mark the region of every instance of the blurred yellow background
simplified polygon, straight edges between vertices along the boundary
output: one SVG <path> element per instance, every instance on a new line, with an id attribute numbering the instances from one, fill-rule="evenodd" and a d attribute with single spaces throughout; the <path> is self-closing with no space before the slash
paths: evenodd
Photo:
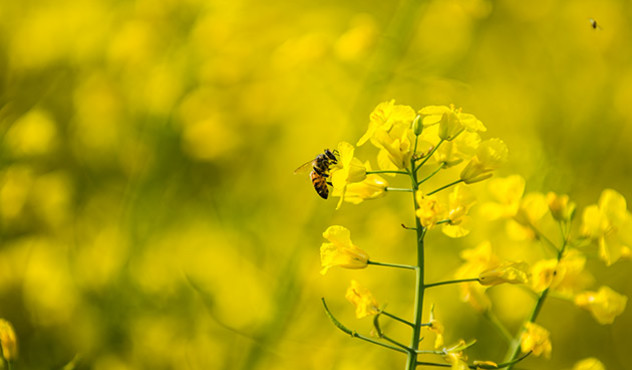
<path id="1" fill-rule="evenodd" d="M 0 14 L 0 315 L 15 325 L 21 353 L 14 369 L 60 369 L 74 358 L 77 369 L 395 369 L 404 367 L 404 356 L 349 338 L 337 330 L 326 318 L 319 297 L 326 297 L 333 312 L 348 326 L 368 334 L 371 320 L 356 320 L 344 294 L 350 278 L 356 278 L 393 312 L 411 315 L 413 279 L 409 272 L 374 269 L 319 273 L 319 248 L 326 226 L 337 223 L 352 229 L 352 240 L 381 261 L 413 263 L 415 238 L 399 226 L 413 221 L 409 194 L 404 193 L 335 211 L 336 200 L 323 201 L 316 194 L 307 175 L 293 176 L 294 168 L 342 140 L 354 143 L 366 129 L 369 113 L 380 102 L 391 99 L 415 107 L 453 103 L 485 122 L 489 137 L 501 137 L 510 149 L 510 161 L 500 175 L 519 173 L 527 179 L 527 190 L 567 192 L 580 208 L 596 202 L 603 188 L 614 188 L 632 202 L 632 2 L 615 0 L 549 1 L 472 0 L 396 1 L 340 1 L 86 0 L 3 1 Z M 610 369 L 632 369 L 628 356 L 632 343 L 632 315 L 630 308 L 611 325 L 602 326 L 569 302 L 550 299 L 537 320 L 552 331 L 552 360 L 529 359 L 522 368 L 568 369 L 581 358 L 596 356 Z M 431 291 L 426 303 L 436 302 L 449 342 L 477 337 L 479 343 L 469 351 L 473 359 L 502 359 L 505 349 L 497 332 L 459 299 L 456 286 Z M 428 237 L 428 281 L 449 278 L 459 264 L 458 253 L 488 237 L 481 232 L 455 242 L 437 233 Z M 600 284 L 632 297 L 628 260 L 606 269 L 595 257 L 588 264 Z M 499 301 L 499 314 L 514 331 L 519 327 L 520 303 Z M 369 146 L 357 150 L 362 160 L 372 158 Z M 601 29 L 592 29 L 589 18 L 596 19 Z"/>

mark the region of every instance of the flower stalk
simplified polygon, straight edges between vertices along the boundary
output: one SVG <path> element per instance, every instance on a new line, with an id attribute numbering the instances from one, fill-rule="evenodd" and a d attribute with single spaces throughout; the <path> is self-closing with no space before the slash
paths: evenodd
<path id="1" fill-rule="evenodd" d="M 520 352 L 521 340 L 522 335 L 526 332 L 526 328 L 523 326 L 511 341 L 505 360 L 510 363 L 517 358 Z M 545 301 L 549 294 L 551 288 L 548 287 L 540 294 L 533 309 L 526 322 L 527 323 L 535 323 L 536 320 L 543 306 Z M 561 248 L 559 248 L 549 239 L 545 237 L 544 239 L 557 251 L 557 260 L 558 264 L 562 258 L 568 242 L 568 236 L 564 235 Z M 535 227 L 531 228 L 535 230 L 538 236 L 544 236 L 543 234 L 539 233 Z M 513 363 L 506 369 L 511 370 L 513 366 Z"/>
<path id="2" fill-rule="evenodd" d="M 415 217 L 416 235 L 417 266 L 415 280 L 414 316 L 414 325 L 409 346 L 415 351 L 418 349 L 421 333 L 424 295 L 425 287 L 424 282 L 425 262 L 424 239 L 426 229 L 422 226 L 418 217 Z M 417 177 L 417 170 L 415 167 L 415 161 L 411 159 L 411 178 L 413 190 L 413 203 L 415 215 L 420 207 L 414 194 L 418 191 L 419 185 Z M 409 352 L 407 356 L 406 370 L 414 370 L 417 366 L 417 352 Z M 422 162 L 419 167 L 425 163 L 427 159 Z M 438 144 L 434 149 L 438 148 Z"/>

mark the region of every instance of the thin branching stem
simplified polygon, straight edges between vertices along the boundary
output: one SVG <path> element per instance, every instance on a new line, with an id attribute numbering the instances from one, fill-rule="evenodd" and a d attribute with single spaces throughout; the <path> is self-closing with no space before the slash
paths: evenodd
<path id="1" fill-rule="evenodd" d="M 510 362 L 505 362 L 500 364 L 494 365 L 476 364 L 478 365 L 468 365 L 468 368 L 476 370 L 481 369 L 501 369 L 508 368 L 513 365 L 523 360 L 531 354 L 531 351 L 518 358 Z M 452 367 L 452 365 L 448 364 L 435 363 L 431 362 L 422 362 L 421 361 L 417 362 L 417 366 L 423 366 L 446 367 Z"/>
<path id="2" fill-rule="evenodd" d="M 367 175 L 372 174 L 401 174 L 408 175 L 408 172 L 406 171 L 388 170 L 374 170 L 370 171 L 366 171 L 366 173 Z"/>
<path id="3" fill-rule="evenodd" d="M 387 187 L 386 186 L 385 191 L 396 192 L 413 192 L 413 189 L 409 188 L 399 188 L 391 187 Z"/>
<path id="4" fill-rule="evenodd" d="M 450 284 L 454 284 L 466 282 L 470 282 L 479 281 L 479 279 L 477 278 L 470 278 L 466 279 L 462 279 L 445 281 L 427 284 L 425 284 L 425 288 L 429 288 L 444 285 Z"/>
<path id="5" fill-rule="evenodd" d="M 453 366 L 449 364 L 436 363 L 419 361 L 415 364 L 417 364 L 417 366 L 429 366 L 440 367 L 444 367 L 448 368 Z"/>
<path id="6" fill-rule="evenodd" d="M 421 184 L 425 182 L 431 178 L 435 175 L 442 169 L 444 168 L 445 164 L 445 162 L 442 162 L 439 167 L 423 179 L 419 181 L 419 184 Z"/>
<path id="7" fill-rule="evenodd" d="M 428 154 L 424 159 L 419 165 L 415 166 L 414 161 L 412 163 L 413 172 L 416 173 L 432 156 L 442 143 L 443 143 L 444 139 L 441 139 L 437 144 Z"/>
<path id="8" fill-rule="evenodd" d="M 386 311 L 382 310 L 381 313 L 382 314 L 390 318 L 405 324 L 413 328 L 414 324 L 408 321 L 390 313 Z"/>
<path id="9" fill-rule="evenodd" d="M 520 339 L 526 328 L 523 326 L 512 340 L 505 359 L 510 362 L 517 358 L 520 350 Z M 550 287 L 544 290 L 539 296 L 533 309 L 527 321 L 533 323 L 537 318 L 550 291 Z M 562 246 L 559 248 L 549 239 L 541 233 L 533 226 L 531 227 L 537 235 L 545 240 L 554 248 L 557 253 L 557 261 L 560 262 L 568 243 L 568 237 L 563 238 Z M 513 364 L 510 364 L 506 369 L 511 370 Z"/>
<path id="10" fill-rule="evenodd" d="M 336 319 L 330 311 L 327 306 L 324 298 L 321 298 L 324 308 L 326 313 L 329 318 L 334 324 L 337 327 L 342 331 L 352 337 L 366 341 L 398 352 L 405 353 L 409 353 L 409 351 L 403 349 L 389 344 L 384 343 L 362 335 L 356 332 L 351 330 L 346 327 Z"/>
<path id="11" fill-rule="evenodd" d="M 453 182 L 443 186 L 428 193 L 426 194 L 429 196 L 434 194 L 440 191 L 455 185 L 460 183 L 464 181 L 465 180 L 460 179 Z"/>
<path id="12" fill-rule="evenodd" d="M 416 350 L 415 353 L 423 355 L 423 354 L 438 355 L 445 355 L 446 353 L 445 351 L 441 350 Z"/>
<path id="13" fill-rule="evenodd" d="M 533 230 L 536 235 L 538 239 L 545 241 L 547 245 L 549 245 L 555 253 L 559 253 L 559 250 L 555 243 L 553 242 L 545 235 L 534 225 L 530 224 L 530 228 Z"/>
<path id="14" fill-rule="evenodd" d="M 383 333 L 380 326 L 379 319 L 380 315 L 376 315 L 373 321 L 374 327 L 377 333 L 380 338 L 385 340 L 396 346 L 401 348 L 408 352 L 409 352 L 413 350 L 403 344 L 389 337 Z"/>
<path id="15" fill-rule="evenodd" d="M 509 331 L 506 327 L 490 309 L 489 309 L 484 312 L 484 317 L 488 319 L 500 333 L 507 341 L 509 344 L 513 339 L 513 337 Z"/>
<path id="16" fill-rule="evenodd" d="M 386 263 L 373 261 L 368 259 L 367 264 L 369 265 L 373 265 L 387 267 L 397 268 L 404 269 L 415 270 L 419 267 L 416 266 L 401 264 Z"/>

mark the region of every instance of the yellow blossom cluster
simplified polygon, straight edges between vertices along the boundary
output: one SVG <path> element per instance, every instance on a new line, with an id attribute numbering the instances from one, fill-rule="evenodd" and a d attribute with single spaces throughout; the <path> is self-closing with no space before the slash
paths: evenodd
<path id="1" fill-rule="evenodd" d="M 588 311 L 601 324 L 610 324 L 625 311 L 627 297 L 604 285 L 596 291 L 589 290 L 595 279 L 586 268 L 590 245 L 596 246 L 598 256 L 609 266 L 632 255 L 632 218 L 622 194 L 610 189 L 604 190 L 597 205 L 588 206 L 583 212 L 582 223 L 578 234 L 573 227 L 577 206 L 567 194 L 526 192 L 526 181 L 520 174 L 491 179 L 487 184 L 490 196 L 478 207 L 478 214 L 489 221 L 504 220 L 510 239 L 516 242 L 541 244 L 524 255 L 524 260 L 509 260 L 497 255 L 489 239 L 479 243 L 476 247 L 462 250 L 460 255 L 464 262 L 454 273 L 454 280 L 423 284 L 423 262 L 416 266 L 370 261 L 367 253 L 352 243 L 349 230 L 342 226 L 332 225 L 322 234 L 328 241 L 321 244 L 322 275 L 332 267 L 362 269 L 371 265 L 410 269 L 417 271 L 417 297 L 423 299 L 415 304 L 415 322 L 410 322 L 380 309 L 371 292 L 353 279 L 346 293 L 347 300 L 355 305 L 357 318 L 374 316 L 375 332 L 383 339 L 408 353 L 408 367 L 414 366 L 423 327 L 434 336 L 434 349 L 427 353 L 440 354 L 452 369 L 512 367 L 519 354 L 551 357 L 552 347 L 549 331 L 535 322 L 549 293 L 563 298 Z M 412 193 L 414 201 L 415 227 L 403 227 L 416 231 L 418 256 L 423 253 L 425 232 L 439 227 L 446 236 L 457 238 L 467 236 L 473 229 L 471 211 L 480 195 L 469 185 L 488 179 L 507 160 L 508 150 L 503 141 L 495 138 L 484 139 L 479 135 L 487 129 L 475 116 L 452 106 L 428 106 L 416 111 L 411 107 L 397 104 L 392 100 L 378 105 L 371 114 L 367 130 L 357 143 L 358 147 L 368 142 L 377 148 L 377 170 L 373 170 L 369 161 L 362 161 L 354 156 L 355 146 L 342 141 L 334 152 L 336 157 L 328 169 L 334 196 L 339 197 L 338 208 L 344 201 L 355 204 L 397 191 Z M 426 323 L 422 321 L 424 289 L 447 284 L 459 284 L 462 299 L 491 321 L 511 343 L 504 365 L 489 361 L 476 361 L 470 366 L 463 351 L 475 342 L 459 341 L 456 345 L 445 347 L 445 327 L 437 318 L 432 304 Z M 495 315 L 489 289 L 502 284 L 521 285 L 535 297 L 532 313 L 513 337 Z M 382 315 L 413 327 L 413 347 L 408 347 L 386 336 L 380 327 L 379 320 Z M 442 186 L 428 189 L 426 181 L 445 169 L 457 179 Z M 380 175 L 391 176 L 401 175 L 411 178 L 411 188 L 394 188 Z M 576 364 L 575 369 L 600 368 L 598 360 L 586 359 Z M 343 326 L 333 318 L 338 327 L 354 336 L 368 340 Z M 556 238 L 548 236 L 552 227 L 557 227 L 562 234 Z M 512 251 L 510 255 L 522 258 L 522 254 Z"/>

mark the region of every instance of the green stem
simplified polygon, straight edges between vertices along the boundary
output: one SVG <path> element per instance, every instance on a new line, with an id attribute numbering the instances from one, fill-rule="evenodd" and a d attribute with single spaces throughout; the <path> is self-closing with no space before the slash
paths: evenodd
<path id="1" fill-rule="evenodd" d="M 428 284 L 425 284 L 424 288 L 428 288 L 443 285 L 460 283 L 465 282 L 470 282 L 479 281 L 479 279 L 477 278 L 470 278 L 466 279 L 462 279 L 445 281 Z"/>
<path id="2" fill-rule="evenodd" d="M 538 230 L 535 226 L 530 224 L 529 227 L 533 230 L 536 235 L 538 239 L 544 240 L 553 250 L 555 253 L 559 253 L 559 250 L 555 244 L 548 237 Z"/>
<path id="3" fill-rule="evenodd" d="M 411 350 L 403 344 L 391 338 L 384 334 L 380 327 L 379 320 L 380 315 L 376 315 L 374 318 L 374 327 L 377 333 L 380 338 L 385 340 L 398 347 L 399 347 L 408 352 Z"/>
<path id="4" fill-rule="evenodd" d="M 413 198 L 414 214 L 416 229 L 417 268 L 416 269 L 415 287 L 413 331 L 411 336 L 410 347 L 414 351 L 418 350 L 421 332 L 422 324 L 423 304 L 425 287 L 424 282 L 425 261 L 424 258 L 424 242 L 425 230 L 422 226 L 419 219 L 416 215 L 419 207 L 414 193 L 418 190 L 418 184 L 417 173 L 415 169 L 415 162 L 411 159 L 411 169 L 413 169 L 410 174 L 413 188 Z M 417 353 L 415 352 L 409 352 L 407 356 L 406 370 L 414 370 L 417 366 Z M 420 166 L 431 156 L 432 152 L 422 163 Z"/>
<path id="5" fill-rule="evenodd" d="M 406 320 L 394 315 L 382 310 L 381 313 L 382 314 L 390 318 L 405 324 L 409 326 L 414 327 L 414 324 Z"/>
<path id="6" fill-rule="evenodd" d="M 372 174 L 403 174 L 407 175 L 409 173 L 405 171 L 387 170 L 375 170 L 373 171 L 366 171 L 366 173 L 367 175 Z"/>
<path id="7" fill-rule="evenodd" d="M 439 142 L 424 159 L 420 164 L 415 167 L 415 165 L 413 161 L 412 164 L 413 172 L 416 173 L 432 156 L 441 144 L 443 143 L 444 139 L 441 139 Z"/>
<path id="8" fill-rule="evenodd" d="M 510 362 L 505 362 L 500 364 L 494 365 L 484 365 L 480 364 L 476 365 L 468 365 L 469 369 L 477 370 L 482 369 L 499 369 L 508 368 L 513 365 L 523 360 L 531 354 L 531 352 L 529 352 L 524 355 Z M 417 362 L 417 365 L 429 366 L 442 367 L 452 367 L 452 365 L 448 364 L 435 363 L 429 362 Z"/>
<path id="9" fill-rule="evenodd" d="M 413 192 L 413 189 L 407 188 L 401 188 L 387 187 L 386 186 L 385 191 L 400 192 Z"/>
<path id="10" fill-rule="evenodd" d="M 440 367 L 444 367 L 448 368 L 453 366 L 449 364 L 434 363 L 430 362 L 423 362 L 419 361 L 415 363 L 419 366 L 431 366 Z"/>
<path id="11" fill-rule="evenodd" d="M 337 327 L 342 331 L 352 337 L 360 339 L 398 352 L 404 353 L 408 353 L 408 351 L 401 348 L 386 344 L 364 336 L 356 332 L 351 330 L 346 327 L 336 319 L 330 311 L 327 306 L 324 298 L 321 298 L 324 308 L 328 317 L 334 324 Z"/>
<path id="12" fill-rule="evenodd" d="M 421 184 L 425 182 L 431 178 L 439 172 L 445 166 L 445 162 L 443 162 L 439 167 L 430 174 L 420 181 L 419 184 Z"/>
<path id="13" fill-rule="evenodd" d="M 518 357 L 520 349 L 520 339 L 522 335 L 526 330 L 524 326 L 512 340 L 506 356 L 506 361 L 511 362 Z M 535 322 L 549 293 L 550 288 L 547 288 L 540 294 L 532 312 L 527 321 L 532 323 Z M 549 242 L 557 252 L 557 261 L 560 262 L 568 242 L 567 238 L 564 238 L 561 248 L 558 249 L 557 246 L 542 234 L 534 227 L 532 227 L 535 232 Z M 511 370 L 513 363 L 506 369 Z"/>
<path id="14" fill-rule="evenodd" d="M 511 343 L 513 339 L 513 337 L 506 327 L 505 326 L 492 311 L 488 309 L 484 312 L 484 316 L 492 323 L 508 342 Z"/>
<path id="15" fill-rule="evenodd" d="M 440 355 L 444 355 L 446 354 L 445 351 L 441 350 L 416 350 L 415 352 L 418 354 L 423 354 Z"/>
<path id="16" fill-rule="evenodd" d="M 384 263 L 368 260 L 367 263 L 369 265 L 373 265 L 380 266 L 397 268 L 406 269 L 416 270 L 417 268 L 416 266 L 401 264 Z"/>
<path id="17" fill-rule="evenodd" d="M 457 184 L 464 181 L 461 179 L 460 179 L 453 182 L 443 186 L 428 193 L 425 195 L 431 195 Z"/>

